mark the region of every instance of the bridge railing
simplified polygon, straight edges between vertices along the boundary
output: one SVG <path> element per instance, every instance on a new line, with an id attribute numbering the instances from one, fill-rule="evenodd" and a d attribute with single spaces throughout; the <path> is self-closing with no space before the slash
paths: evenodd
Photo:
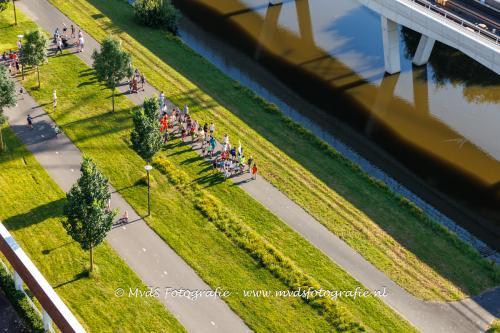
<path id="1" fill-rule="evenodd" d="M 467 30 L 476 33 L 480 36 L 492 42 L 496 45 L 500 45 L 500 37 L 492 33 L 487 30 L 480 27 L 454 14 L 449 12 L 442 8 L 428 1 L 422 0 L 407 0 L 416 4 L 424 7 L 430 11 L 439 15 L 461 26 Z"/>
<path id="2" fill-rule="evenodd" d="M 22 249 L 17 243 L 2 223 L 0 221 L 0 253 L 2 253 L 14 270 L 13 276 L 16 289 L 23 292 L 23 283 L 27 286 L 33 295 L 36 297 L 42 308 L 41 313 L 31 301 L 32 305 L 41 316 L 46 331 L 52 332 L 52 320 L 62 333 L 85 333 L 85 330 L 40 272 Z"/>

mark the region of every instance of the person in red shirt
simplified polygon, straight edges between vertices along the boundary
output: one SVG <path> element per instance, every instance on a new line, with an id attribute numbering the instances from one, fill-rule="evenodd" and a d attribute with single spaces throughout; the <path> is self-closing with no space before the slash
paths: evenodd
<path id="1" fill-rule="evenodd" d="M 252 179 L 255 180 L 257 176 L 258 170 L 256 163 L 254 163 L 252 169 L 251 168 Z"/>

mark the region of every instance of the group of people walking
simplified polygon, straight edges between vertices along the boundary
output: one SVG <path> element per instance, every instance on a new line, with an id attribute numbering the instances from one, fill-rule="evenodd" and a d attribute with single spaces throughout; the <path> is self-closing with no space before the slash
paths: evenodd
<path id="1" fill-rule="evenodd" d="M 77 45 L 77 52 L 83 52 L 85 42 L 82 31 L 80 29 L 76 34 L 76 30 L 73 24 L 70 25 L 69 32 L 65 23 L 63 23 L 62 34 L 57 26 L 55 30 L 53 36 L 53 41 L 57 48 L 55 54 L 62 53 L 64 48 L 70 47 L 72 45 Z M 76 39 L 74 43 L 70 43 L 70 38 Z"/>
<path id="2" fill-rule="evenodd" d="M 198 143 L 201 147 L 201 152 L 204 157 L 210 160 L 214 170 L 221 172 L 226 179 L 236 175 L 240 175 L 246 172 L 251 172 L 252 179 L 256 179 L 258 169 L 257 165 L 252 157 L 246 160 L 241 143 L 237 147 L 231 146 L 228 134 L 224 134 L 223 142 L 220 145 L 220 151 L 217 150 L 217 142 L 214 136 L 215 130 L 215 123 L 210 124 L 206 123 L 202 126 L 198 121 L 194 120 L 189 113 L 189 108 L 186 104 L 182 111 L 177 107 L 173 107 L 172 112 L 168 114 L 163 91 L 159 99 L 159 104 L 161 112 L 160 123 L 160 128 L 164 135 L 165 144 L 169 140 L 170 136 L 168 129 L 172 127 L 172 133 L 178 133 L 184 143 L 189 136 L 192 144 Z"/>
<path id="3" fill-rule="evenodd" d="M 17 52 L 10 50 L 8 51 L 10 52 L 3 52 L 1 59 L 2 64 L 8 67 L 8 71 L 11 76 L 15 76 L 20 70 L 20 56 L 22 48 L 22 46 L 19 41 L 18 44 L 18 50 Z"/>
<path id="4" fill-rule="evenodd" d="M 146 79 L 144 73 L 140 73 L 138 69 L 136 68 L 133 74 L 129 79 L 128 81 L 129 89 L 129 93 L 137 93 L 139 90 L 138 84 L 140 83 L 141 85 L 140 90 L 144 90 L 144 86 L 146 82 Z"/>
<path id="5" fill-rule="evenodd" d="M 223 142 L 220 145 L 220 150 L 217 150 L 217 142 L 214 136 L 215 130 L 215 123 L 207 124 L 206 122 L 203 126 L 193 119 L 189 113 L 189 108 L 186 104 L 182 110 L 174 106 L 169 115 L 165 94 L 161 92 L 158 100 L 161 116 L 159 120 L 165 143 L 169 141 L 170 135 L 169 128 L 173 129 L 172 133 L 178 133 L 183 141 L 189 136 L 192 144 L 198 143 L 201 147 L 201 152 L 204 157 L 210 160 L 214 170 L 221 172 L 226 179 L 247 172 L 251 173 L 252 179 L 256 179 L 258 168 L 254 160 L 251 156 L 246 160 L 241 143 L 236 147 L 231 145 L 228 134 L 224 134 Z M 76 43 L 79 52 L 83 52 L 84 42 L 83 34 L 80 29 L 76 35 L 75 27 L 72 23 L 69 30 L 63 22 L 62 34 L 57 26 L 54 32 L 53 40 L 57 47 L 55 54 L 62 53 L 63 49 L 69 46 L 69 38 L 77 38 Z M 130 93 L 136 93 L 140 90 L 144 90 L 146 79 L 144 75 L 137 68 L 128 80 L 129 90 Z M 8 55 L 4 52 L 1 60 L 8 61 L 17 60 L 17 53 L 9 51 Z M 57 105 L 57 95 L 55 89 L 53 92 L 53 110 L 56 111 Z M 28 127 L 33 129 L 33 118 L 29 114 L 27 118 Z"/>

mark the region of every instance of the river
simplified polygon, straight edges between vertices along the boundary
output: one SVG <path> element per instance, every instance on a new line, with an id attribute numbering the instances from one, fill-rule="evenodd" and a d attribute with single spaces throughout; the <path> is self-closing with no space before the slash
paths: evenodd
<path id="1" fill-rule="evenodd" d="M 461 219 L 481 221 L 489 232 L 499 235 L 500 215 L 500 136 L 500 77 L 459 52 L 437 43 L 427 67 L 413 67 L 411 61 L 419 36 L 408 29 L 401 29 L 401 74 L 385 76 L 380 21 L 380 16 L 352 0 L 306 0 L 284 1 L 283 5 L 268 6 L 268 0 L 176 0 L 175 4 L 180 8 L 185 16 L 210 33 L 210 37 L 228 44 L 237 49 L 241 55 L 230 52 L 207 41 L 207 35 L 187 26 L 181 26 L 181 35 L 189 45 L 223 67 L 242 69 L 241 77 L 249 78 L 251 88 L 283 108 L 291 107 L 302 115 L 300 122 L 314 123 L 320 136 L 330 134 L 339 136 L 379 166 L 425 199 L 434 200 L 426 197 L 429 191 L 419 191 L 418 182 L 409 181 L 406 171 L 417 176 L 421 185 L 432 188 L 445 195 L 454 205 L 473 215 Z M 349 141 L 357 135 L 342 135 L 344 124 L 366 141 Z M 394 162 L 388 163 L 375 152 L 380 147 Z M 284 93 L 281 84 L 300 98 Z M 256 65 L 264 71 L 252 70 Z M 394 165 L 402 166 L 398 172 Z"/>

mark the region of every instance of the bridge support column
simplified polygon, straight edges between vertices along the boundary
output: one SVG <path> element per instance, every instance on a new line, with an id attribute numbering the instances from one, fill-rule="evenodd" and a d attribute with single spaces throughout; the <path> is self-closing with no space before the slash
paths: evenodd
<path id="1" fill-rule="evenodd" d="M 427 36 L 422 34 L 415 54 L 413 60 L 413 64 L 417 66 L 419 66 L 423 65 L 427 63 L 431 54 L 435 41 L 435 40 Z"/>
<path id="2" fill-rule="evenodd" d="M 386 73 L 393 74 L 400 72 L 400 57 L 399 34 L 398 25 L 396 22 L 392 21 L 385 17 L 381 15 L 382 38 L 383 42 L 384 54 L 384 59 Z"/>

